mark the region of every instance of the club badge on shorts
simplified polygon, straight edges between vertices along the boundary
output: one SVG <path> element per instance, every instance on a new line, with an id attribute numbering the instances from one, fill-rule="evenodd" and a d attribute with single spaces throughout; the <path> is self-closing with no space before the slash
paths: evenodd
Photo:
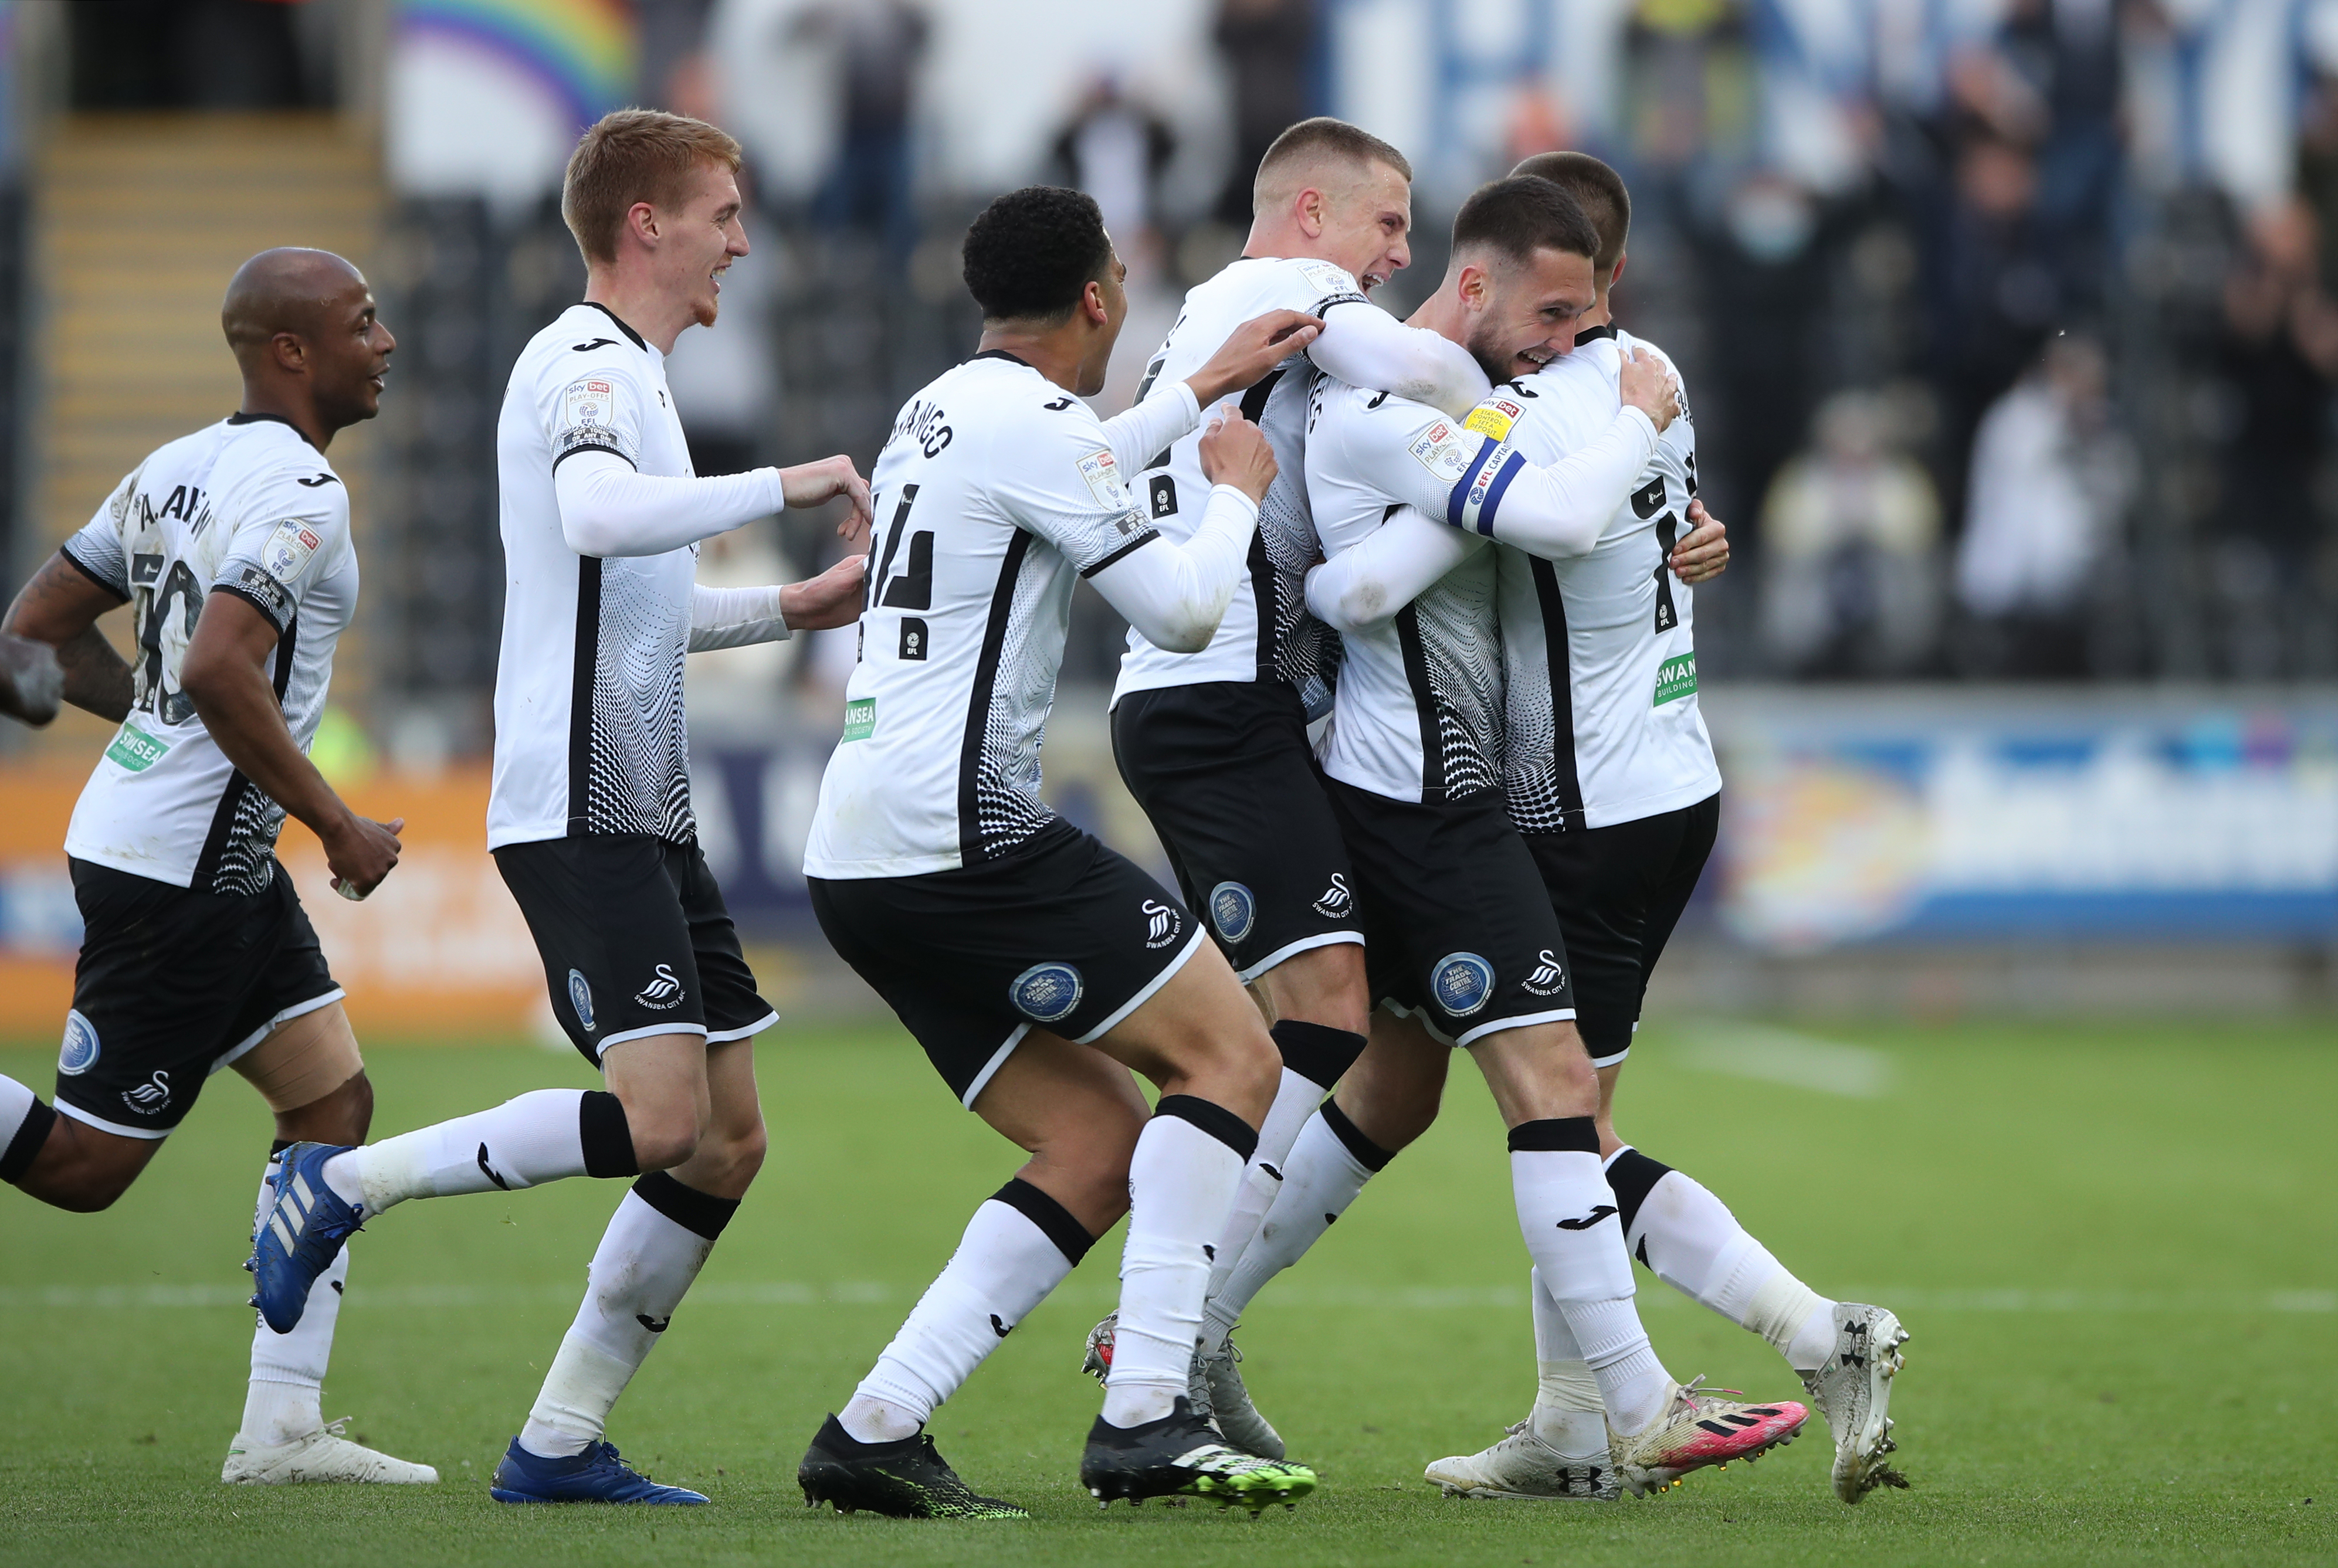
<path id="1" fill-rule="evenodd" d="M 1449 955 L 1431 967 L 1430 988 L 1435 1003 L 1452 1017 L 1468 1017 L 1484 1008 L 1492 997 L 1495 975 L 1492 965 L 1482 956 L 1464 952 Z"/>
<path id="2" fill-rule="evenodd" d="M 572 968 L 567 975 L 567 994 L 580 1027 L 588 1034 L 594 1032 L 596 1027 L 593 999 L 588 983 L 578 969 Z"/>
<path id="3" fill-rule="evenodd" d="M 1230 944 L 1238 943 L 1249 935 L 1254 925 L 1256 914 L 1256 897 L 1245 885 L 1227 880 L 1212 888 L 1208 902 L 1211 919 L 1222 939 Z"/>
<path id="4" fill-rule="evenodd" d="M 87 1019 L 76 1010 L 70 1010 L 68 1014 L 62 1043 L 57 1069 L 60 1074 L 71 1076 L 84 1073 L 98 1061 L 101 1049 L 98 1033 Z"/>
<path id="5" fill-rule="evenodd" d="M 1078 1005 L 1084 994 L 1084 980 L 1076 967 L 1063 962 L 1046 962 L 1032 966 L 1018 976 L 1010 985 L 1010 1001 L 1017 1010 L 1038 1024 L 1053 1024 L 1068 1016 Z"/>

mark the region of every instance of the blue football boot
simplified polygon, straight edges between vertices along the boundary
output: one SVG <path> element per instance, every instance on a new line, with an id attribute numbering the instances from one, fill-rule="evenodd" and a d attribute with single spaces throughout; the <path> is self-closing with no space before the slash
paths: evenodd
<path id="1" fill-rule="evenodd" d="M 706 1495 L 685 1488 L 654 1484 L 623 1462 L 615 1446 L 604 1441 L 593 1444 L 578 1455 L 556 1458 L 541 1457 L 524 1449 L 516 1436 L 491 1478 L 491 1497 L 506 1504 L 602 1503 L 692 1505 L 709 1503 Z"/>
<path id="2" fill-rule="evenodd" d="M 253 1256 L 246 1266 L 255 1276 L 259 1287 L 251 1300 L 270 1329 L 280 1334 L 289 1333 L 300 1322 L 314 1280 L 330 1266 L 349 1236 L 360 1228 L 362 1211 L 340 1199 L 326 1182 L 321 1171 L 327 1161 L 348 1151 L 346 1147 L 299 1142 L 276 1155 L 267 1181 L 275 1199 L 255 1234 Z"/>

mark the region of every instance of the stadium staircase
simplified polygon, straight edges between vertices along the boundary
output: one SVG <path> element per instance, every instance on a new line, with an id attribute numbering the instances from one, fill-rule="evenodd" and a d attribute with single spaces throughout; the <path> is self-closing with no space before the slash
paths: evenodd
<path id="1" fill-rule="evenodd" d="M 257 250 L 294 244 L 331 250 L 369 268 L 377 252 L 385 198 L 376 142 L 363 128 L 324 114 L 75 115 L 58 120 L 34 163 L 31 291 L 35 303 L 28 452 L 30 515 L 22 569 L 86 521 L 123 475 L 153 447 L 234 410 L 239 379 L 220 332 L 219 307 L 234 268 Z M 364 516 L 367 442 L 362 428 L 336 442 L 330 455 Z M 90 738 L 107 727 L 72 713 L 51 731 L 48 745 L 86 760 Z M 335 680 L 337 701 L 361 678 L 361 661 L 345 661 Z"/>

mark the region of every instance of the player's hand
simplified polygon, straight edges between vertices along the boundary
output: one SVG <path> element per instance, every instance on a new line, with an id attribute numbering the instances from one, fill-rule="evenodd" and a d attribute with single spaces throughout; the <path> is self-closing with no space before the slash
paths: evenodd
<path id="1" fill-rule="evenodd" d="M 1636 347 L 1621 367 L 1620 389 L 1622 405 L 1641 408 L 1661 433 L 1680 412 L 1676 391 L 1669 368 L 1643 348 Z"/>
<path id="2" fill-rule="evenodd" d="M 1279 469 L 1272 449 L 1259 427 L 1234 411 L 1214 418 L 1200 442 L 1200 457 L 1204 475 L 1213 485 L 1229 484 L 1261 505 Z"/>
<path id="3" fill-rule="evenodd" d="M 1725 525 L 1707 512 L 1701 499 L 1692 499 L 1686 514 L 1693 531 L 1679 541 L 1669 559 L 1670 568 L 1684 584 L 1694 585 L 1715 578 L 1726 570 L 1731 557 Z"/>
<path id="4" fill-rule="evenodd" d="M 0 710 L 35 727 L 45 726 L 56 717 L 62 699 L 64 677 L 54 648 L 44 642 L 11 634 L 0 634 Z"/>
<path id="5" fill-rule="evenodd" d="M 849 501 L 851 512 L 838 524 L 839 536 L 854 544 L 866 544 L 873 514 L 869 485 L 854 466 L 850 457 L 840 455 L 811 463 L 781 470 L 785 503 L 790 509 L 813 508 L 840 495 Z"/>
<path id="6" fill-rule="evenodd" d="M 335 891 L 353 900 L 362 899 L 374 890 L 398 862 L 401 847 L 398 835 L 404 825 L 403 818 L 384 824 L 350 813 L 324 845 Z"/>
<path id="7" fill-rule="evenodd" d="M 783 619 L 791 630 L 801 631 L 827 629 L 852 624 L 859 617 L 866 576 L 867 554 L 863 553 L 848 555 L 814 578 L 781 587 L 779 597 Z"/>
<path id="8" fill-rule="evenodd" d="M 1287 309 L 1272 311 L 1242 324 L 1230 334 L 1214 356 L 1188 380 L 1199 406 L 1205 409 L 1227 394 L 1250 387 L 1292 355 L 1302 351 L 1324 328 L 1321 318 L 1302 312 Z"/>

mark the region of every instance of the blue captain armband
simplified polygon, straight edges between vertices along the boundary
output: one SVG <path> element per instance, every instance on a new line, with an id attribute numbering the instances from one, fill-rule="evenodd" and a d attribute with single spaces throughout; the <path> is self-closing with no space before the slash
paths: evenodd
<path id="1" fill-rule="evenodd" d="M 1445 521 L 1453 527 L 1490 536 L 1500 503 L 1508 489 L 1527 465 L 1524 458 L 1508 443 L 1487 440 L 1468 465 L 1449 495 Z"/>

